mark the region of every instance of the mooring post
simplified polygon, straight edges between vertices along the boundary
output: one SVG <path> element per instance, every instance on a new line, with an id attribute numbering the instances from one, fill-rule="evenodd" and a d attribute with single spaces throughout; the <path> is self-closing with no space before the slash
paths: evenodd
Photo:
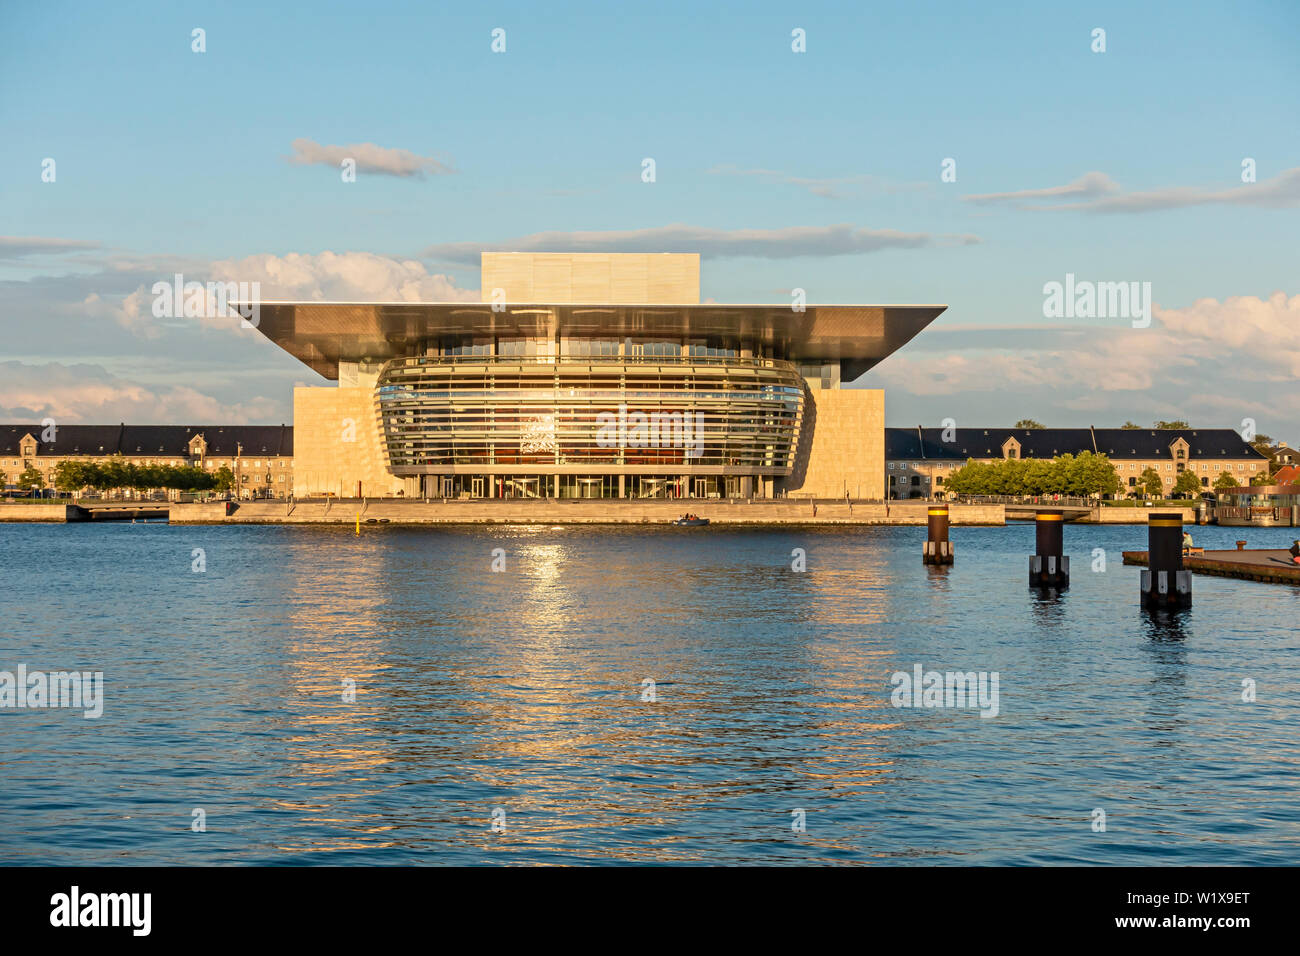
<path id="1" fill-rule="evenodd" d="M 954 557 L 953 547 L 949 539 L 949 509 L 947 505 L 930 505 L 927 511 L 927 538 L 923 550 L 923 564 L 952 565 Z"/>
<path id="2" fill-rule="evenodd" d="M 1185 607 L 1191 605 L 1191 572 L 1183 570 L 1182 559 L 1183 520 L 1180 513 L 1151 513 L 1148 522 L 1148 568 L 1141 572 L 1141 602 L 1144 607 L 1162 608 Z"/>
<path id="3" fill-rule="evenodd" d="M 1063 555 L 1063 512 L 1059 510 L 1037 510 L 1035 518 L 1036 540 L 1035 553 L 1030 560 L 1029 582 L 1031 587 L 1063 589 L 1069 587 L 1069 559 Z"/>

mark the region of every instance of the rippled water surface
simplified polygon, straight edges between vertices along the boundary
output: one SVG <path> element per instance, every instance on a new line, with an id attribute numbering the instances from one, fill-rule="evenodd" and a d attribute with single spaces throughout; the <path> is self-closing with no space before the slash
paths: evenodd
<path id="1" fill-rule="evenodd" d="M 103 670 L 106 708 L 98 721 L 69 710 L 0 710 L 0 863 L 321 864 L 703 862 L 1286 864 L 1300 859 L 1300 780 L 1298 776 L 1300 588 L 1197 576 L 1192 610 L 1156 621 L 1138 609 L 1138 568 L 1121 566 L 1120 550 L 1145 547 L 1145 527 L 1066 527 L 1074 584 L 1061 598 L 1037 598 L 1026 586 L 1032 527 L 954 529 L 958 564 L 939 573 L 920 564 L 924 528 L 739 530 L 563 528 L 353 529 L 0 524 L 0 669 Z M 999 672 L 999 714 L 891 706 L 891 674 L 925 669 Z M 1198 545 L 1287 546 L 1291 529 L 1198 528 Z M 807 572 L 792 572 L 792 549 L 806 549 Z M 1257 681 L 1257 702 L 1241 701 L 1244 678 Z M 505 549 L 505 573 L 490 572 L 494 547 Z M 193 809 L 206 812 L 206 833 L 191 830 Z M 1106 550 L 1105 572 L 1092 572 L 1094 548 Z M 1093 832 L 1093 809 L 1106 811 L 1106 832 Z M 203 548 L 207 571 L 193 572 L 193 549 Z M 806 833 L 793 832 L 794 809 L 806 812 Z M 344 701 L 344 680 L 356 681 L 355 703 Z"/>

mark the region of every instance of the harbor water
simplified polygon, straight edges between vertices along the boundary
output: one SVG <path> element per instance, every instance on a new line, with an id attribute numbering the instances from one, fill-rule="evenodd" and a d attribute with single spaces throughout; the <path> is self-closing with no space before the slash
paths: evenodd
<path id="1" fill-rule="evenodd" d="M 69 707 L 0 707 L 0 864 L 81 864 L 1290 864 L 1300 859 L 1300 587 L 1196 576 L 1192 608 L 1158 618 L 1138 608 L 1138 568 L 1121 565 L 1121 550 L 1146 548 L 1145 527 L 1066 526 L 1072 586 L 1060 595 L 1027 588 L 1033 524 L 952 529 L 957 561 L 950 569 L 922 565 L 925 527 L 748 529 L 652 527 L 326 528 L 108 523 L 85 525 L 0 525 L 0 672 L 102 671 L 102 716 Z M 983 705 L 898 692 L 900 677 L 933 672 L 987 676 Z M 1288 547 L 1294 529 L 1191 528 L 1198 546 Z"/>

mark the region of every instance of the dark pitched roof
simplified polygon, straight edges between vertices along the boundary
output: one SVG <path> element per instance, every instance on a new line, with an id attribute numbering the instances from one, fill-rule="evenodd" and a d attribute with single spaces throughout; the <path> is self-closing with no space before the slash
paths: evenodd
<path id="1" fill-rule="evenodd" d="M 1189 460 L 1243 459 L 1257 459 L 1262 462 L 1268 460 L 1266 456 L 1255 449 L 1233 429 L 1197 429 L 1175 430 L 1133 429 L 1095 429 L 1097 450 L 1114 459 L 1123 459 L 1169 457 L 1170 445 L 1181 436 L 1189 446 Z"/>
<path id="2" fill-rule="evenodd" d="M 934 460 L 963 461 L 969 458 L 1001 458 L 1003 444 L 1013 436 L 1020 445 L 1020 458 L 1049 458 L 1068 453 L 1073 454 L 1094 450 L 1089 428 L 1045 429 L 1022 429 L 1003 427 L 985 428 L 956 428 L 949 431 L 950 442 L 944 440 L 946 429 L 940 428 L 886 429 L 886 458 L 891 459 L 911 458 Z"/>
<path id="3" fill-rule="evenodd" d="M 116 453 L 122 425 L 66 425 L 57 427 L 55 436 L 59 454 L 107 455 Z M 51 454 L 43 450 L 41 439 L 44 428 L 42 424 L 0 424 L 0 456 L 17 457 L 20 451 L 20 443 L 23 437 L 29 434 L 38 442 L 38 454 Z"/>
<path id="4" fill-rule="evenodd" d="M 184 455 L 188 453 L 189 441 L 196 435 L 202 435 L 206 443 L 208 456 L 228 457 L 235 454 L 238 448 L 243 455 L 273 455 L 291 454 L 291 440 L 289 453 L 281 451 L 287 433 L 291 433 L 291 426 L 227 425 L 171 426 L 128 426 L 124 429 L 121 450 L 125 455 Z"/>
<path id="5" fill-rule="evenodd" d="M 921 450 L 920 428 L 892 428 L 886 427 L 884 431 L 884 455 L 887 460 L 918 459 L 924 457 Z"/>
<path id="6" fill-rule="evenodd" d="M 29 433 L 38 441 L 37 455 L 81 455 L 92 456 L 120 454 L 131 456 L 182 457 L 188 454 L 189 440 L 198 433 L 204 436 L 208 456 L 227 457 L 235 455 L 237 446 L 242 447 L 242 455 L 293 456 L 293 427 L 286 425 L 62 425 L 57 427 L 52 443 L 41 442 L 43 426 L 36 424 L 2 424 L 0 428 L 0 455 L 18 456 L 20 440 Z"/>
<path id="7" fill-rule="evenodd" d="M 1024 429 L 1001 427 L 952 429 L 950 435 L 951 441 L 943 441 L 945 428 L 885 428 L 886 459 L 905 459 L 963 461 L 969 458 L 1001 458 L 1003 444 L 1013 436 L 1020 445 L 1020 458 L 1050 459 L 1067 453 L 1077 455 L 1085 451 L 1102 453 L 1115 460 L 1166 458 L 1170 455 L 1170 445 L 1181 436 L 1189 445 L 1189 461 L 1227 459 L 1256 458 L 1262 461 L 1267 459 L 1232 429 L 1199 429 L 1177 430 L 1068 428 Z"/>

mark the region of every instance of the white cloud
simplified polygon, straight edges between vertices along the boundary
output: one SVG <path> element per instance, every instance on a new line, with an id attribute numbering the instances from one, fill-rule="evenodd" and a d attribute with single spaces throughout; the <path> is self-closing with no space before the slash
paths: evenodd
<path id="1" fill-rule="evenodd" d="M 107 299 L 95 292 L 89 293 L 81 303 L 87 315 L 93 318 L 107 318 L 134 334 L 149 339 L 155 339 L 161 336 L 162 330 L 158 322 L 151 313 L 152 298 L 142 286 L 124 296 L 113 296 Z"/>
<path id="2" fill-rule="evenodd" d="M 58 254 L 76 251 L 82 251 L 100 248 L 100 243 L 94 241 L 39 237 L 0 236 L 0 260 L 16 259 L 22 257 L 39 254 Z"/>
<path id="3" fill-rule="evenodd" d="M 432 245 L 421 252 L 421 256 L 430 260 L 477 265 L 481 251 L 552 252 L 696 252 L 711 258 L 747 257 L 781 259 L 805 256 L 832 256 L 867 253 L 894 248 L 920 248 L 947 245 L 970 245 L 981 241 L 976 235 L 935 235 L 919 232 L 908 233 L 890 229 L 866 229 L 847 224 L 766 229 L 742 229 L 726 230 L 682 224 L 622 231 L 541 232 L 493 243 L 463 242 Z"/>
<path id="4" fill-rule="evenodd" d="M 39 421 L 47 416 L 62 424 L 126 422 L 153 423 L 205 421 L 241 424 L 285 420 L 285 403 L 258 396 L 235 402 L 224 402 L 188 386 L 144 386 L 115 377 L 99 365 L 50 363 L 30 364 L 13 361 L 0 363 L 0 419 L 8 421 Z"/>
<path id="5" fill-rule="evenodd" d="M 414 260 L 399 260 L 362 252 L 326 252 L 320 254 L 256 255 L 238 260 L 223 260 L 211 264 L 213 280 L 260 282 L 262 300 L 443 302 L 448 301 L 479 301 L 478 290 L 458 288 L 448 275 L 429 272 L 423 264 Z"/>
<path id="6" fill-rule="evenodd" d="M 237 260 L 222 260 L 199 266 L 197 272 L 181 273 L 183 282 L 260 283 L 260 300 L 426 302 L 479 301 L 478 291 L 460 288 L 447 275 L 430 273 L 420 261 L 398 260 L 363 252 L 326 252 L 318 254 L 256 255 Z M 201 318 L 160 318 L 153 316 L 153 288 L 155 281 L 174 286 L 174 273 L 164 273 L 124 294 L 87 293 L 81 307 L 90 318 L 110 320 L 134 335 L 147 339 L 159 339 L 165 328 L 187 322 L 210 328 L 248 331 L 232 308 L 223 315 L 212 297 L 205 294 L 207 305 Z"/>
<path id="7" fill-rule="evenodd" d="M 1209 357 L 1221 356 L 1232 362 L 1234 372 L 1245 380 L 1252 380 L 1260 373 L 1300 380 L 1300 294 L 1290 297 L 1279 291 L 1266 300 L 1251 296 L 1230 297 L 1222 302 L 1207 298 L 1198 300 L 1186 309 L 1155 309 L 1154 314 L 1169 332 L 1171 341 L 1185 341 L 1200 347 L 1201 353 Z"/>
<path id="8" fill-rule="evenodd" d="M 915 347 L 888 358 L 863 383 L 885 385 L 895 408 L 906 404 L 912 416 L 936 421 L 948 415 L 974 423 L 973 417 L 993 425 L 1027 415 L 1052 424 L 1078 424 L 1078 412 L 1087 412 L 1098 425 L 1151 420 L 1157 417 L 1185 417 L 1207 426 L 1236 427 L 1246 414 L 1264 423 L 1285 417 L 1288 426 L 1300 412 L 1300 393 L 1294 386 L 1300 378 L 1300 296 L 1277 292 L 1267 298 L 1248 296 L 1199 300 L 1184 309 L 1154 307 L 1151 328 L 1067 328 L 1031 337 L 1037 347 L 1007 346 L 1027 339 L 1018 329 L 938 330 L 924 334 Z M 942 347 L 945 334 L 962 344 L 950 351 Z M 1282 427 L 1260 425 L 1266 433 Z"/>
<path id="9" fill-rule="evenodd" d="M 979 204 L 989 204 L 1005 202 L 1019 203 L 1024 200 L 1069 198 L 1099 196 L 1117 192 L 1120 188 L 1104 173 L 1094 171 L 1087 173 L 1068 184 L 1061 186 L 996 193 L 970 195 L 962 197 L 963 201 Z"/>
<path id="10" fill-rule="evenodd" d="M 1213 190 L 1196 187 L 1178 187 L 1122 193 L 1114 182 L 1102 173 L 1091 172 L 1065 186 L 1009 192 L 964 196 L 964 201 L 980 204 L 1006 203 L 1022 209 L 1061 211 L 1066 210 L 1100 213 L 1133 213 L 1158 211 L 1204 205 L 1229 205 L 1279 209 L 1300 206 L 1300 166 L 1285 171 L 1271 179 L 1256 183 L 1243 183 L 1227 189 Z M 1080 199 L 1076 202 L 1052 202 L 1059 199 Z"/>
<path id="11" fill-rule="evenodd" d="M 450 166 L 433 157 L 421 156 L 405 149 L 382 147 L 372 143 L 363 143 L 340 146 L 319 144 L 308 138 L 297 138 L 292 143 L 293 155 L 288 158 L 290 163 L 297 165 L 327 165 L 339 170 L 344 159 L 354 159 L 358 173 L 373 173 L 398 177 L 423 179 L 428 175 L 444 175 L 456 172 Z"/>

